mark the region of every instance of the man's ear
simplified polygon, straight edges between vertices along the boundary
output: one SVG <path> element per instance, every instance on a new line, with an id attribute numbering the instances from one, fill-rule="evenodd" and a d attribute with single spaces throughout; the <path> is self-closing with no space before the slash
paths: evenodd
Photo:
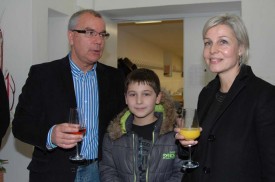
<path id="1" fill-rule="evenodd" d="M 71 47 L 73 44 L 73 35 L 74 33 L 72 31 L 68 30 L 67 35 L 68 41 Z"/>

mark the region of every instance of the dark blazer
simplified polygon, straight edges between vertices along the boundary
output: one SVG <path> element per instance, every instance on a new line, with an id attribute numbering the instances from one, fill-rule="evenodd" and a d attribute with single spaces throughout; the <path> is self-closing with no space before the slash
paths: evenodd
<path id="1" fill-rule="evenodd" d="M 9 106 L 9 102 L 7 93 L 5 83 L 4 77 L 2 72 L 0 69 L 0 147 L 1 145 L 2 138 L 3 138 L 10 123 L 10 117 Z"/>
<path id="2" fill-rule="evenodd" d="M 184 182 L 190 181 L 195 182 L 275 182 L 275 90 L 274 86 L 255 76 L 252 71 L 251 67 L 243 65 L 239 74 L 236 78 L 221 106 L 220 110 L 215 113 L 209 113 L 209 109 L 217 92 L 220 87 L 220 83 L 218 77 L 208 84 L 202 91 L 199 96 L 198 107 L 198 112 L 201 124 L 202 130 L 198 145 L 194 149 L 193 159 L 200 163 L 200 167 L 185 175 Z M 216 117 L 211 119 L 211 115 L 216 115 Z"/>
<path id="3" fill-rule="evenodd" d="M 37 181 L 64 181 L 68 182 L 73 181 L 75 176 L 76 166 L 69 161 L 69 156 L 75 153 L 75 148 L 68 150 L 57 148 L 51 151 L 46 149 L 46 142 L 49 129 L 56 124 L 68 122 L 69 107 L 76 107 L 76 101 L 70 65 L 68 56 L 65 58 L 51 62 L 32 66 L 29 73 L 29 76 L 22 90 L 16 110 L 12 130 L 15 137 L 24 142 L 34 146 L 33 156 L 28 168 L 32 172 L 37 172 Z M 96 69 L 98 81 L 99 95 L 99 160 L 101 157 L 101 145 L 105 131 L 111 119 L 125 107 L 124 92 L 124 79 L 123 75 L 119 70 L 103 64 L 98 63 Z M 58 179 L 57 173 L 62 178 Z M 53 175 L 52 179 L 49 178 Z M 45 178 L 44 176 L 50 177 Z"/>

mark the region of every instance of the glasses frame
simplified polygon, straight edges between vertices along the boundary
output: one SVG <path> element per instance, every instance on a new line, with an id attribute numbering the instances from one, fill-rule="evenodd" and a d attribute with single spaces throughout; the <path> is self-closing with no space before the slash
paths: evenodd
<path id="1" fill-rule="evenodd" d="M 89 38 L 93 38 L 97 36 L 97 35 L 101 38 L 106 40 L 107 39 L 109 38 L 110 34 L 106 32 L 98 32 L 94 30 L 85 30 L 73 29 L 70 31 L 80 33 L 85 35 L 85 36 Z"/>

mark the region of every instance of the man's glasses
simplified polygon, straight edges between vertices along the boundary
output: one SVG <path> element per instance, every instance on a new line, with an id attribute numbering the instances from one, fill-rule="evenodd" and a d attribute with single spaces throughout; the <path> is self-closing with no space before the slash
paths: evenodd
<path id="1" fill-rule="evenodd" d="M 88 38 L 93 38 L 97 36 L 98 34 L 100 38 L 105 39 L 109 38 L 110 34 L 106 32 L 100 32 L 100 33 L 93 30 L 82 30 L 72 29 L 74 30 L 70 30 L 72 31 L 83 34 L 86 34 L 84 35 Z"/>

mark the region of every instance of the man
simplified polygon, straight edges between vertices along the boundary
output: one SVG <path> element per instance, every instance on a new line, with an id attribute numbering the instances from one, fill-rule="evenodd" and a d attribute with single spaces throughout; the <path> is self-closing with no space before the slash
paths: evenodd
<path id="1" fill-rule="evenodd" d="M 6 132 L 10 122 L 9 104 L 8 96 L 7 94 L 4 77 L 2 72 L 0 68 L 0 146 L 1 148 L 1 143 L 2 139 L 4 136 Z"/>
<path id="2" fill-rule="evenodd" d="M 33 66 L 31 67 L 28 78 L 19 98 L 19 102 L 17 106 L 13 123 L 13 133 L 15 137 L 22 141 L 35 146 L 34 149 L 32 160 L 28 167 L 30 171 L 30 182 L 39 181 L 43 182 L 64 181 L 68 182 L 75 181 L 99 181 L 98 162 L 101 158 L 101 145 L 106 128 L 110 120 L 119 112 L 124 108 L 123 84 L 124 80 L 123 74 L 118 70 L 98 62 L 102 55 L 105 42 L 109 35 L 106 31 L 105 22 L 99 13 L 92 10 L 82 10 L 72 15 L 69 21 L 68 30 L 68 38 L 71 48 L 70 54 L 62 59 L 51 62 Z M 69 132 L 75 132 L 79 129 L 74 125 L 68 124 L 69 108 L 78 107 L 83 108 L 86 121 L 87 130 L 85 136 L 69 134 Z M 81 163 L 69 161 L 69 157 L 76 154 L 75 145 L 81 141 L 81 153 L 87 160 Z"/>

